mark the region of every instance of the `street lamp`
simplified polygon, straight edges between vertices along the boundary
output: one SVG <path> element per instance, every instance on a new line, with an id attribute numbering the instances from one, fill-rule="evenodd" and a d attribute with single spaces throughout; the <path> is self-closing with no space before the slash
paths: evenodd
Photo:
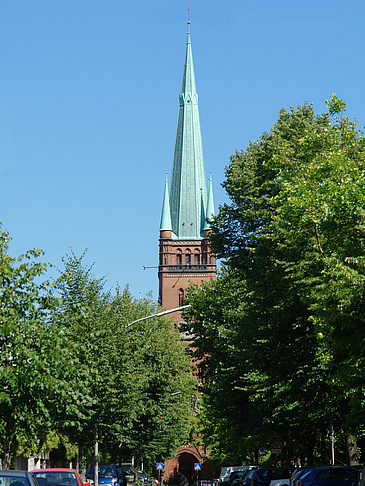
<path id="1" fill-rule="evenodd" d="M 190 303 L 189 305 L 187 305 L 164 311 L 148 316 L 138 319 L 127 325 L 126 328 L 128 328 L 134 324 L 154 317 L 157 317 L 180 311 L 191 307 Z"/>

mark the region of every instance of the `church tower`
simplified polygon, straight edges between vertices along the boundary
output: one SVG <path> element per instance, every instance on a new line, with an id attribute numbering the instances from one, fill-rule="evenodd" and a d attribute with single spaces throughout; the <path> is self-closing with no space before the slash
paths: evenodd
<path id="1" fill-rule="evenodd" d="M 190 22 L 188 28 L 185 61 L 181 94 L 179 98 L 179 110 L 171 180 L 170 189 L 166 178 L 160 228 L 158 276 L 159 280 L 159 301 L 163 308 L 171 309 L 184 305 L 185 292 L 189 282 L 198 284 L 216 277 L 216 261 L 215 256 L 211 251 L 209 237 L 210 233 L 209 220 L 214 213 L 214 206 L 211 178 L 207 189 L 203 157 L 198 104 L 198 95 L 196 89 L 190 33 Z M 177 324 L 181 319 L 180 313 L 175 313 L 175 320 Z"/>

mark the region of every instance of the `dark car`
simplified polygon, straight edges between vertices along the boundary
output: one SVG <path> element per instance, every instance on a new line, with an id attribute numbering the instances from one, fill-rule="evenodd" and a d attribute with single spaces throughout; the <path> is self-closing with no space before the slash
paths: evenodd
<path id="1" fill-rule="evenodd" d="M 230 475 L 228 486 L 235 486 L 241 484 L 242 484 L 241 481 L 244 477 L 246 477 L 249 472 L 248 468 L 244 471 L 233 471 Z"/>
<path id="2" fill-rule="evenodd" d="M 304 467 L 302 468 L 296 469 L 290 479 L 290 485 L 293 486 L 297 486 L 298 482 L 302 476 L 311 470 L 313 468 L 308 467 Z"/>
<path id="3" fill-rule="evenodd" d="M 104 485 L 115 486 L 119 485 L 121 486 L 125 486 L 125 482 L 122 471 L 118 471 L 116 465 L 112 464 L 102 464 L 104 465 L 99 465 L 98 470 L 98 485 Z M 92 465 L 87 472 L 87 480 L 90 481 L 91 485 L 94 485 L 95 468 Z"/>
<path id="4" fill-rule="evenodd" d="M 131 485 L 135 486 L 137 478 L 137 473 L 132 464 L 121 464 L 121 468 L 125 476 L 126 486 Z"/>
<path id="5" fill-rule="evenodd" d="M 289 480 L 291 476 L 292 469 L 288 468 L 260 468 L 255 470 L 252 478 L 251 485 L 254 486 L 270 486 L 271 481 L 286 480 L 287 484 L 289 484 Z"/>
<path id="6" fill-rule="evenodd" d="M 252 469 L 247 472 L 247 474 L 243 477 L 242 477 L 240 482 L 241 486 L 251 486 L 252 480 L 255 470 L 256 469 Z"/>
<path id="7" fill-rule="evenodd" d="M 90 486 L 90 482 L 84 482 L 75 469 L 61 468 L 48 468 L 42 469 L 33 470 L 32 473 L 35 477 L 37 481 L 39 486 Z"/>
<path id="8" fill-rule="evenodd" d="M 328 466 L 326 467 L 316 467 L 311 469 L 300 478 L 297 484 L 300 486 L 356 486 L 358 479 L 358 471 L 354 468 L 338 466 Z"/>
<path id="9" fill-rule="evenodd" d="M 146 486 L 148 482 L 148 476 L 146 472 L 144 471 L 137 471 L 137 475 L 138 481 L 142 486 Z"/>
<path id="10" fill-rule="evenodd" d="M 27 471 L 7 470 L 0 470 L 0 486 L 38 486 L 36 481 L 31 473 Z"/>

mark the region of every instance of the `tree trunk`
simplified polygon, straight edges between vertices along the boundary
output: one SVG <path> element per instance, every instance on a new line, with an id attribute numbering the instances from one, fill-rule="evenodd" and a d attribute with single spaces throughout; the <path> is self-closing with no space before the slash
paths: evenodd
<path id="1" fill-rule="evenodd" d="M 350 466 L 358 465 L 359 464 L 358 459 L 358 453 L 357 449 L 356 436 L 350 433 L 347 437 L 346 444 L 347 460 L 347 464 Z"/>
<path id="2" fill-rule="evenodd" d="M 80 442 L 78 445 L 78 454 L 76 460 L 76 470 L 80 475 L 80 465 L 82 458 L 82 445 Z"/>
<path id="3" fill-rule="evenodd" d="M 12 469 L 12 462 L 11 447 L 11 443 L 9 429 L 8 427 L 5 435 L 4 446 L 3 465 L 3 469 L 7 470 Z"/>
<path id="4" fill-rule="evenodd" d="M 251 450 L 249 453 L 250 460 L 250 464 L 255 464 L 255 459 L 253 451 Z"/>
<path id="5" fill-rule="evenodd" d="M 316 435 L 315 431 L 311 433 L 308 439 L 307 448 L 307 464 L 314 464 L 314 457 L 315 441 Z"/>

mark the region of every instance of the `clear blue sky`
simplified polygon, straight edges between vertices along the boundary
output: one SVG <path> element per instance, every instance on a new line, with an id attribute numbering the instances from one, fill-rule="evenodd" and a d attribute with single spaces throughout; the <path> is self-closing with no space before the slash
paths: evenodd
<path id="1" fill-rule="evenodd" d="M 157 298 L 157 269 L 143 270 L 143 266 L 157 266 L 159 226 L 165 174 L 171 170 L 186 39 L 186 0 L 0 0 L 0 221 L 13 238 L 11 252 L 15 255 L 34 246 L 46 250 L 46 259 L 57 266 L 70 247 L 79 255 L 87 247 L 87 262 L 94 263 L 95 276 L 108 275 L 108 286 L 129 284 L 135 298 L 151 290 Z M 365 126 L 365 0 L 290 0 L 190 0 L 192 43 L 200 111 L 206 174 L 213 173 L 216 208 L 227 199 L 221 185 L 230 154 L 245 147 L 273 124 L 281 107 L 313 102 L 318 113 L 325 110 L 324 100 L 335 92 L 347 102 L 349 115 L 357 117 L 361 128 Z"/>

